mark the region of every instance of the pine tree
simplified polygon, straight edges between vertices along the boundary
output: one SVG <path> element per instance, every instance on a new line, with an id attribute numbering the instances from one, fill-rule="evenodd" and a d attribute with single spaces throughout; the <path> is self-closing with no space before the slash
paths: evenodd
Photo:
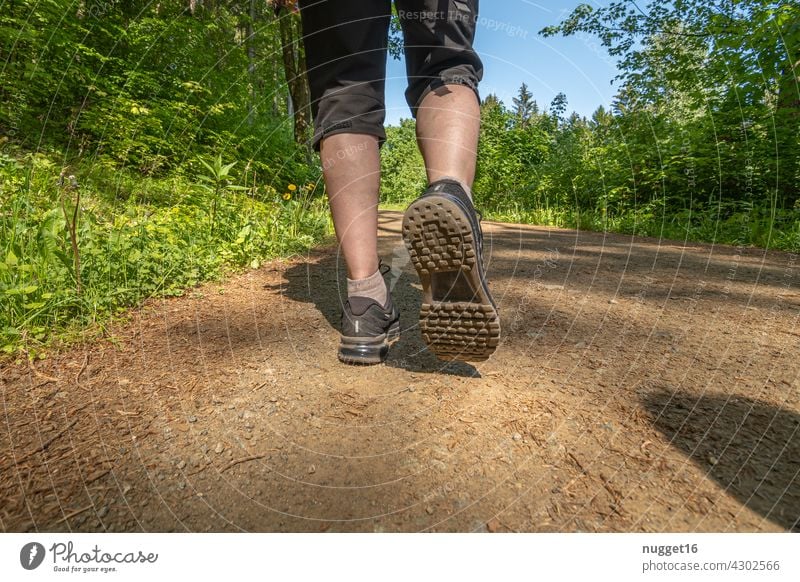
<path id="1" fill-rule="evenodd" d="M 536 104 L 532 97 L 532 94 L 528 89 L 527 85 L 523 83 L 518 92 L 518 96 L 513 98 L 514 110 L 514 115 L 518 126 L 525 128 L 529 125 L 531 119 L 534 113 L 534 108 Z"/>
<path id="2" fill-rule="evenodd" d="M 555 97 L 551 103 L 550 108 L 551 114 L 558 119 L 563 120 L 564 114 L 566 113 L 568 102 L 566 95 L 562 92 L 559 92 Z"/>

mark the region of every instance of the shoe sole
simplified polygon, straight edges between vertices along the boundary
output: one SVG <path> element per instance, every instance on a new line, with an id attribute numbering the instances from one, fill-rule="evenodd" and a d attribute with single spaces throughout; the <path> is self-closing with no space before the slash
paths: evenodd
<path id="1" fill-rule="evenodd" d="M 374 365 L 382 363 L 388 355 L 389 345 L 399 339 L 400 335 L 399 321 L 392 324 L 386 334 L 373 338 L 353 337 L 341 336 L 338 352 L 338 357 L 341 362 L 353 365 Z"/>
<path id="2" fill-rule="evenodd" d="M 429 195 L 412 203 L 405 212 L 402 225 L 402 233 L 413 264 L 420 278 L 423 290 L 423 296 L 420 314 L 420 328 L 423 339 L 435 355 L 442 360 L 483 361 L 489 358 L 499 345 L 500 335 L 500 322 L 498 313 L 488 287 L 477 248 L 476 236 L 469 218 L 460 204 L 441 196 Z"/>

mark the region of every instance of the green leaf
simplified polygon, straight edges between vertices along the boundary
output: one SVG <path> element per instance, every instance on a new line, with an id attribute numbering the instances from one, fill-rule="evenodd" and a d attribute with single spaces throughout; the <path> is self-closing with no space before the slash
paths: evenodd
<path id="1" fill-rule="evenodd" d="M 15 266 L 18 264 L 18 260 L 12 249 L 9 249 L 7 255 L 6 254 L 5 264 L 9 266 Z"/>

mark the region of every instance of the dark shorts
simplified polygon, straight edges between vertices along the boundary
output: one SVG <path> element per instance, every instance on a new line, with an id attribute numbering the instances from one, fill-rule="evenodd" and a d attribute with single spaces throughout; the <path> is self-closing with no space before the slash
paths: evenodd
<path id="1" fill-rule="evenodd" d="M 322 138 L 338 133 L 361 133 L 374 135 L 384 142 L 385 103 L 384 98 L 388 38 L 392 0 L 300 0 L 314 127 L 314 145 L 317 150 Z M 430 91 L 445 85 L 456 84 L 468 86 L 476 92 L 483 73 L 482 63 L 472 47 L 480 0 L 394 0 L 403 32 L 408 81 L 406 99 L 414 116 L 421 101 Z"/>

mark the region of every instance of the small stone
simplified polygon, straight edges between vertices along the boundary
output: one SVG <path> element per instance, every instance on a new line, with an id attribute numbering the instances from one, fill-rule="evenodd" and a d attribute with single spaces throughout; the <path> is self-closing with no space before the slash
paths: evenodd
<path id="1" fill-rule="evenodd" d="M 522 409 L 523 414 L 524 413 L 528 413 L 529 412 L 529 408 L 526 406 L 525 405 Z"/>
<path id="2" fill-rule="evenodd" d="M 180 460 L 177 465 L 177 468 L 180 470 L 184 469 L 186 467 L 186 463 L 184 460 Z"/>
<path id="3" fill-rule="evenodd" d="M 192 415 L 187 418 L 187 419 L 189 423 L 195 423 L 199 420 L 198 419 L 195 415 Z"/>
<path id="4" fill-rule="evenodd" d="M 316 468 L 315 465 L 311 465 L 308 469 L 308 473 L 311 474 L 315 473 L 316 472 Z"/>
<path id="5" fill-rule="evenodd" d="M 183 482 L 179 482 L 181 483 L 178 483 L 177 488 L 180 490 L 184 490 L 186 486 L 187 485 Z"/>
<path id="6" fill-rule="evenodd" d="M 615 305 L 619 303 L 618 301 L 614 299 L 610 299 L 608 302 L 609 304 L 613 304 Z"/>
<path id="7" fill-rule="evenodd" d="M 278 398 L 276 397 L 271 397 L 269 401 L 272 403 L 274 403 L 278 402 Z"/>
<path id="8" fill-rule="evenodd" d="M 711 465 L 713 466 L 717 464 L 719 462 L 717 458 L 711 454 L 708 455 L 708 460 Z"/>
<path id="9" fill-rule="evenodd" d="M 522 440 L 522 435 L 519 433 L 514 433 L 512 437 L 512 438 L 514 441 L 518 441 Z"/>
<path id="10" fill-rule="evenodd" d="M 581 341 L 577 343 L 576 342 L 575 347 L 577 349 L 584 349 L 588 346 L 587 345 L 585 341 Z"/>
<path id="11" fill-rule="evenodd" d="M 214 451 L 217 454 L 221 454 L 224 450 L 225 447 L 224 447 L 223 443 L 220 442 L 215 446 Z"/>
<path id="12" fill-rule="evenodd" d="M 415 392 L 416 388 L 413 386 L 409 386 L 408 389 L 409 392 Z"/>
<path id="13" fill-rule="evenodd" d="M 432 507 L 428 506 L 425 510 L 429 515 L 432 515 L 434 513 L 434 509 Z"/>
<path id="14" fill-rule="evenodd" d="M 500 528 L 500 524 L 498 520 L 496 519 L 491 519 L 486 525 L 488 532 L 492 533 L 496 533 L 499 529 Z"/>

